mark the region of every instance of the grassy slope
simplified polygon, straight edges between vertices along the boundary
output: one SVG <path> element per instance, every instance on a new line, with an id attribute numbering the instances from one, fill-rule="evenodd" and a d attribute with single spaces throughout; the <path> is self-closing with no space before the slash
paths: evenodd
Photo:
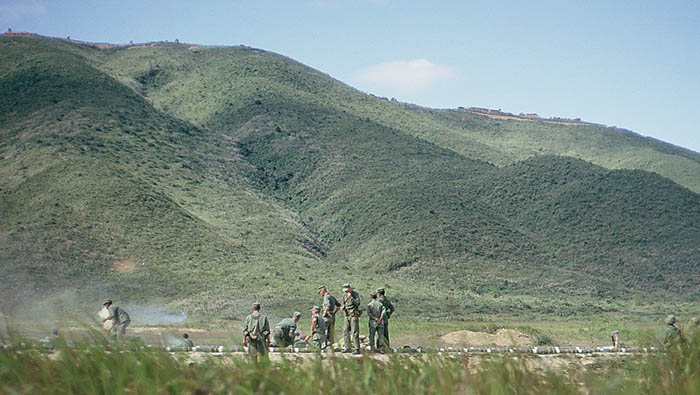
<path id="1" fill-rule="evenodd" d="M 700 154 L 650 138 L 646 138 L 629 131 L 584 123 L 573 123 L 565 124 L 542 120 L 528 121 L 508 119 L 493 119 L 466 111 L 455 110 L 447 111 L 428 110 L 431 116 L 447 122 L 451 127 L 476 140 L 505 154 L 513 161 L 521 160 L 540 155 L 562 155 L 582 159 L 609 169 L 645 170 L 660 174 L 695 192 L 700 194 Z"/>
<path id="2" fill-rule="evenodd" d="M 14 92 L 3 96 L 2 133 L 0 177 L 7 223 L 0 236 L 13 247 L 4 251 L 3 262 L 25 268 L 30 254 L 46 250 L 41 277 L 62 273 L 64 279 L 107 273 L 118 287 L 131 284 L 133 295 L 178 294 L 176 305 L 192 311 L 245 310 L 244 303 L 256 298 L 275 308 L 299 308 L 299 298 L 309 298 L 318 282 L 334 287 L 348 279 L 364 291 L 380 284 L 388 285 L 405 311 L 425 315 L 424 303 L 434 307 L 437 314 L 546 312 L 562 314 L 620 309 L 620 305 L 600 298 L 587 300 L 589 293 L 637 295 L 641 291 L 691 283 L 698 252 L 693 246 L 698 195 L 645 172 L 609 172 L 588 163 L 576 162 L 580 190 L 549 183 L 549 175 L 571 177 L 565 160 L 547 157 L 498 169 L 487 163 L 507 164 L 529 156 L 527 149 L 517 152 L 484 131 L 481 117 L 471 114 L 474 124 L 434 111 L 369 97 L 288 59 L 249 48 L 200 48 L 174 44 L 101 50 L 55 40 L 0 38 L 3 59 L 2 92 Z M 628 220 L 624 214 L 628 208 L 641 215 L 653 209 L 652 222 L 669 233 L 665 239 L 656 238 L 636 220 Z M 148 265 L 130 274 L 115 274 L 111 264 L 128 258 Z M 522 166 L 536 166 L 541 185 L 516 177 Z M 669 158 L 693 159 L 667 148 Z M 505 295 L 501 299 L 481 298 L 486 291 Z M 624 160 L 639 154 L 633 141 Z M 663 199 L 650 192 L 648 188 L 663 188 Z M 621 237 L 629 245 L 609 249 Z M 54 179 L 67 180 L 64 188 L 52 184 Z M 626 283 L 631 291 L 618 290 L 616 283 Z M 591 244 L 608 253 L 589 252 Z M 565 300 L 547 301 L 567 294 L 574 295 Z M 501 193 L 506 185 L 512 185 L 512 194 Z M 675 204 L 687 213 L 680 219 Z M 672 263 L 665 254 L 677 251 Z M 599 186 L 597 195 L 585 194 Z"/>
<path id="3" fill-rule="evenodd" d="M 693 223 L 700 215 L 700 196 L 660 176 L 637 170 L 608 170 L 577 159 L 548 156 L 539 156 L 501 169 L 484 184 L 483 196 L 505 216 L 512 218 L 516 228 L 535 240 L 538 245 L 552 253 L 552 263 L 578 273 L 584 273 L 595 279 L 591 291 L 600 295 L 611 291 L 604 286 L 634 288 L 650 291 L 662 284 L 666 289 L 679 289 L 688 294 L 697 296 L 698 266 L 697 259 L 698 249 L 694 240 L 700 240 L 700 231 Z M 571 277 L 561 284 L 562 288 L 578 286 L 567 282 L 577 280 Z"/>
<path id="4" fill-rule="evenodd" d="M 529 261 L 529 268 L 553 259 L 583 262 L 584 241 L 602 237 L 608 243 L 622 234 L 573 232 L 583 239 L 565 246 L 579 252 L 563 254 L 546 239 L 553 234 L 532 231 L 525 226 L 511 226 L 511 212 L 500 212 L 498 204 L 493 207 L 486 187 L 483 196 L 474 195 L 473 186 L 496 176 L 505 182 L 510 170 L 497 171 L 483 163 L 466 160 L 465 156 L 504 164 L 533 155 L 526 148 L 516 151 L 511 140 L 486 139 L 485 117 L 469 114 L 471 123 L 451 118 L 456 112 L 432 111 L 377 99 L 360 93 L 285 58 L 248 48 L 207 49 L 166 46 L 138 50 L 121 50 L 108 60 L 108 68 L 119 71 L 125 80 L 143 81 L 145 76 L 161 76 L 146 92 L 158 107 L 211 130 L 218 130 L 239 141 L 247 160 L 258 168 L 261 183 L 298 211 L 323 242 L 331 260 L 341 260 L 359 268 L 380 271 L 408 267 L 421 268 L 412 274 L 420 278 L 432 265 L 411 265 L 416 262 L 442 263 L 464 275 L 484 261 L 506 269 L 515 262 Z M 519 133 L 532 139 L 541 124 L 553 129 L 540 134 L 558 133 L 561 138 L 547 149 L 577 156 L 577 152 L 563 150 L 573 139 L 584 147 L 593 146 L 599 151 L 588 159 L 605 158 L 610 152 L 601 147 L 624 146 L 628 152 L 621 160 L 645 155 L 640 145 L 677 160 L 679 168 L 695 163 L 693 155 L 646 139 L 595 126 L 553 126 L 540 122 L 508 121 L 522 129 L 501 131 L 505 136 Z M 578 208 L 584 216 L 592 214 L 587 198 L 573 194 L 559 200 L 556 204 Z M 628 177 L 635 184 L 655 183 L 652 176 L 616 172 L 624 183 Z M 618 252 L 596 256 L 593 260 L 605 272 L 611 271 L 609 259 Z M 692 270 L 691 257 L 698 253 L 691 250 L 680 260 L 684 275 Z M 669 195 L 679 194 L 692 204 L 694 195 L 670 184 Z M 623 237 L 637 237 L 638 223 L 624 225 Z M 643 275 L 658 278 L 652 265 L 647 265 Z M 650 197 L 640 207 L 640 211 L 659 203 Z M 581 140 L 580 128 L 589 128 L 590 141 Z M 687 243 L 696 233 L 674 234 Z M 607 199 L 613 200 L 618 191 L 603 189 Z M 561 164 L 554 161 L 548 171 L 561 172 Z M 594 175 L 602 169 L 586 164 L 586 171 Z M 608 281 L 606 277 L 594 276 L 587 283 Z M 687 221 L 675 229 L 692 229 Z M 610 222 L 622 219 L 618 211 Z M 661 245 L 647 248 L 659 253 Z M 581 284 L 573 274 L 569 281 Z M 450 151 L 458 151 L 461 155 L 450 155 Z"/>
<path id="5" fill-rule="evenodd" d="M 319 264 L 312 247 L 315 241 L 293 213 L 256 191 L 243 174 L 250 171 L 231 146 L 214 147 L 196 127 L 158 112 L 133 91 L 91 66 L 85 59 L 95 62 L 102 54 L 96 50 L 44 39 L 15 39 L 2 36 L 4 73 L 0 87 L 12 95 L 2 95 L 2 161 L 0 182 L 3 198 L 2 213 L 3 263 L 16 278 L 38 282 L 36 289 L 19 283 L 27 298 L 37 289 L 48 290 L 66 283 L 95 284 L 95 277 L 108 273 L 111 285 L 104 293 L 147 297 L 177 295 L 190 310 L 213 309 L 231 305 L 237 298 L 269 300 L 272 291 L 251 295 L 265 280 L 261 278 L 271 265 L 283 262 L 291 270 L 302 270 Z M 128 275 L 112 271 L 112 263 L 126 260 L 137 262 L 136 270 Z M 4 298 L 13 301 L 14 287 L 6 287 Z"/>

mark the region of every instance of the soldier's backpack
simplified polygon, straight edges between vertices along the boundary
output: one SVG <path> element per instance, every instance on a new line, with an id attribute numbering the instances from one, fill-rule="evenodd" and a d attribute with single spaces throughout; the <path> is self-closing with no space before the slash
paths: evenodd
<path id="1" fill-rule="evenodd" d="M 251 321 L 248 326 L 248 336 L 251 340 L 255 341 L 261 338 L 262 337 L 261 322 L 262 314 L 261 314 L 257 316 L 257 319 L 251 319 Z"/>

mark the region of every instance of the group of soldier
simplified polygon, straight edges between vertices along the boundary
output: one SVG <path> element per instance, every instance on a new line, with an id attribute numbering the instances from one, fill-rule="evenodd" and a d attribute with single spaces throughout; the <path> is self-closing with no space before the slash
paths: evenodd
<path id="1" fill-rule="evenodd" d="M 344 346 L 341 352 L 351 352 L 355 354 L 360 354 L 360 324 L 359 320 L 363 312 L 360 295 L 347 283 L 342 286 L 343 296 L 340 303 L 329 291 L 326 286 L 320 286 L 317 291 L 323 299 L 322 305 L 313 306 L 311 310 L 311 324 L 309 334 L 303 340 L 313 348 L 320 351 L 328 347 L 332 348 L 335 341 L 335 333 L 336 313 L 344 311 Z M 295 344 L 296 338 L 300 336 L 297 330 L 297 325 L 302 316 L 302 312 L 296 312 L 289 318 L 285 318 L 276 325 L 271 332 L 267 317 L 260 312 L 262 306 L 258 303 L 253 303 L 252 313 L 246 317 L 243 329 L 243 343 L 247 348 L 250 355 L 254 357 L 266 354 L 269 346 L 283 349 Z M 380 288 L 370 295 L 370 303 L 366 306 L 369 326 L 369 342 L 372 351 L 382 353 L 389 347 L 389 319 L 395 310 L 393 305 L 386 296 L 384 288 Z"/>
<path id="2" fill-rule="evenodd" d="M 364 310 L 361 306 L 361 297 L 348 283 L 342 285 L 343 293 L 342 302 L 338 301 L 328 290 L 326 286 L 320 286 L 317 291 L 322 298 L 322 306 L 313 306 L 311 310 L 311 325 L 309 335 L 303 341 L 316 350 L 332 349 L 335 342 L 335 332 L 336 316 L 340 311 L 344 311 L 344 347 L 341 351 L 360 355 L 360 318 Z M 270 346 L 281 349 L 285 349 L 295 344 L 300 334 L 297 330 L 297 325 L 302 316 L 301 312 L 294 312 L 292 317 L 282 319 L 271 331 L 267 317 L 261 313 L 261 305 L 255 302 L 252 307 L 252 313 L 246 317 L 243 329 L 243 344 L 251 356 L 266 355 Z M 372 352 L 384 353 L 389 346 L 389 320 L 395 310 L 393 305 L 386 296 L 384 288 L 380 288 L 370 295 L 370 301 L 366 306 L 369 328 L 369 343 Z M 101 322 L 112 321 L 110 332 L 114 340 L 124 335 L 131 322 L 129 314 L 122 308 L 114 305 L 111 300 L 107 300 L 103 305 L 107 312 Z M 668 346 L 682 337 L 682 331 L 676 324 L 675 315 L 668 315 L 665 319 L 666 327 L 663 343 Z M 193 343 L 185 333 L 176 346 L 187 350 L 192 349 Z M 54 344 L 59 332 L 55 328 L 51 334 L 40 341 L 48 344 Z M 691 318 L 689 328 L 692 333 L 700 330 L 700 318 Z M 612 331 L 612 347 L 621 348 L 619 331 Z"/>

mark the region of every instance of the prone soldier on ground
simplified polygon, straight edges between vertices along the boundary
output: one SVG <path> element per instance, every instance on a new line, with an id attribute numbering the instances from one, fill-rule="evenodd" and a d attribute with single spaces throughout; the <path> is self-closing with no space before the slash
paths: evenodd
<path id="1" fill-rule="evenodd" d="M 350 285 L 346 283 L 343 286 L 343 298 L 341 308 L 345 313 L 344 333 L 344 347 L 343 352 L 350 352 L 351 343 L 354 348 L 353 354 L 360 354 L 359 323 L 359 317 L 361 316 L 360 303 L 360 296 L 354 291 Z M 351 341 L 351 334 L 352 336 L 352 344 Z"/>
<path id="2" fill-rule="evenodd" d="M 113 340 L 115 340 L 124 336 L 126 332 L 127 327 L 129 326 L 131 321 L 128 313 L 118 306 L 114 306 L 112 300 L 107 300 L 103 305 L 108 311 L 108 316 L 102 320 L 103 323 L 108 320 L 112 320 L 113 324 L 110 330 L 110 333 Z"/>
<path id="3" fill-rule="evenodd" d="M 384 329 L 386 314 L 386 310 L 383 304 L 378 301 L 376 292 L 370 295 L 370 301 L 367 306 L 367 310 L 369 321 L 369 343 L 373 352 L 377 352 L 384 353 L 386 345 L 386 340 L 384 336 Z M 376 344 L 375 341 L 375 333 L 376 335 Z"/>
<path id="4" fill-rule="evenodd" d="M 395 309 L 393 305 L 385 295 L 385 289 L 380 287 L 377 291 L 378 297 L 378 301 L 383 305 L 386 310 L 386 313 L 384 321 L 383 333 L 387 348 L 390 347 L 389 332 L 389 320 L 394 313 Z"/>
<path id="5" fill-rule="evenodd" d="M 300 335 L 296 332 L 298 323 L 302 314 L 301 312 L 295 312 L 292 318 L 285 318 L 276 325 L 272 332 L 272 339 L 273 337 L 272 347 L 285 348 L 294 345 L 296 337 Z"/>
<path id="6" fill-rule="evenodd" d="M 310 334 L 305 339 L 306 342 L 311 345 L 314 350 L 319 351 L 323 349 L 323 344 L 326 340 L 326 334 L 327 330 L 325 322 L 320 315 L 321 308 L 318 306 L 313 306 L 311 312 L 312 316 L 311 323 Z"/>
<path id="7" fill-rule="evenodd" d="M 328 329 L 326 339 L 327 343 L 332 346 L 335 341 L 334 332 L 337 311 L 340 309 L 341 305 L 334 296 L 330 294 L 325 286 L 321 286 L 319 289 L 319 293 L 323 298 L 322 309 L 322 313 L 321 315 Z"/>
<path id="8" fill-rule="evenodd" d="M 56 348 L 59 337 L 59 334 L 58 329 L 53 328 L 49 335 L 39 340 L 40 344 L 47 349 L 52 350 Z"/>
<path id="9" fill-rule="evenodd" d="M 270 343 L 270 332 L 268 318 L 264 315 L 260 313 L 261 306 L 260 303 L 254 303 L 252 307 L 252 313 L 246 317 L 243 329 L 243 345 L 248 348 L 248 353 L 253 359 L 257 361 L 257 355 L 266 356 L 268 347 Z"/>

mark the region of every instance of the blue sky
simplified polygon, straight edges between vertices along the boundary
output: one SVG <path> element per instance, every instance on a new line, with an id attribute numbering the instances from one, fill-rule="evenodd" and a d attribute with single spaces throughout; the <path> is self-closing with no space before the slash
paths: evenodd
<path id="1" fill-rule="evenodd" d="M 622 127 L 700 152 L 700 1 L 504 1 L 284 0 L 140 1 L 0 0 L 0 28 L 89 41 L 117 43 L 158 41 L 163 40 L 222 45 L 244 44 L 286 55 L 364 91 L 430 107 L 449 108 L 468 106 L 499 108 L 509 112 L 535 112 L 542 116 L 580 117 L 584 120 Z"/>

